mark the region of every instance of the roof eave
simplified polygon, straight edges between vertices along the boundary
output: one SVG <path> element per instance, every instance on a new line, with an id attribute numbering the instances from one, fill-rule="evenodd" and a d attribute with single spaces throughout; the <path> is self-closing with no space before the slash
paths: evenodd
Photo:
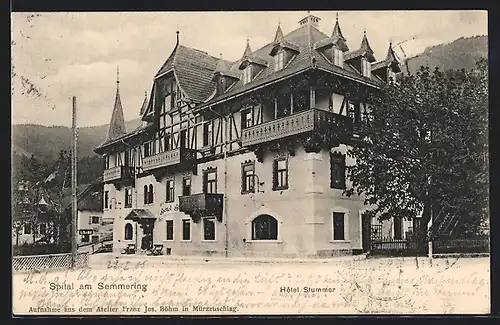
<path id="1" fill-rule="evenodd" d="M 213 102 L 207 102 L 198 106 L 195 110 L 198 111 L 209 106 L 216 105 L 225 101 L 240 97 L 245 94 L 249 92 L 254 91 L 288 78 L 304 72 L 313 68 L 312 66 L 308 66 L 306 67 L 301 69 L 293 73 L 285 75 L 281 77 L 259 85 L 256 85 L 245 90 L 234 94 L 225 98 L 222 98 Z"/>

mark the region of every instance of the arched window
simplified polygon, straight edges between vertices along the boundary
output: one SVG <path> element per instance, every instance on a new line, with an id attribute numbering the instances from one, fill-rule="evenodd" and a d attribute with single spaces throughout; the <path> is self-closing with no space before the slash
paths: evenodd
<path id="1" fill-rule="evenodd" d="M 148 204 L 148 186 L 146 185 L 144 185 L 144 204 Z"/>
<path id="2" fill-rule="evenodd" d="M 128 222 L 125 226 L 125 234 L 124 239 L 127 240 L 132 240 L 133 236 L 133 228 L 131 224 L 129 223 Z"/>
<path id="3" fill-rule="evenodd" d="M 152 204 L 153 202 L 153 185 L 151 184 L 149 185 L 148 198 L 149 198 L 148 203 Z"/>
<path id="4" fill-rule="evenodd" d="M 257 217 L 252 221 L 252 240 L 277 240 L 278 234 L 278 224 L 277 220 L 273 217 L 269 215 L 261 215 Z"/>

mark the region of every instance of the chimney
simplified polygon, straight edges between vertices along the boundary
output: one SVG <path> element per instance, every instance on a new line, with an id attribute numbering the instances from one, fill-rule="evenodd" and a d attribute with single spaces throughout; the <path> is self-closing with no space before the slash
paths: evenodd
<path id="1" fill-rule="evenodd" d="M 312 27 L 318 28 L 319 26 L 319 21 L 321 20 L 320 18 L 310 14 L 309 15 L 309 11 L 308 14 L 306 17 L 299 21 L 300 26 L 307 25 L 314 26 Z"/>

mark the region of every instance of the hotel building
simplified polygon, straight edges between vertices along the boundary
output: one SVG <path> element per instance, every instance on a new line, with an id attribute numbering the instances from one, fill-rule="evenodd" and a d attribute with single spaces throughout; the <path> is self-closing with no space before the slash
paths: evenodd
<path id="1" fill-rule="evenodd" d="M 345 167 L 354 161 L 346 155 L 347 146 L 354 145 L 362 130 L 368 108 L 363 101 L 364 96 L 390 80 L 395 80 L 400 68 L 391 46 L 383 60 L 377 61 L 366 34 L 360 36 L 359 47 L 350 50 L 342 33 L 338 19 L 332 23 L 330 36 L 319 30 L 320 18 L 310 15 L 300 21 L 297 29 L 285 34 L 279 25 L 270 43 L 254 51 L 248 41 L 240 59 L 233 63 L 183 45 L 177 31 L 177 42 L 171 54 L 155 76 L 150 96 L 146 97 L 140 111 L 142 126 L 126 133 L 118 86 L 107 138 L 95 151 L 104 157 L 104 216 L 114 220 L 113 249 L 117 254 L 130 244 L 135 244 L 138 252 L 149 249 L 156 244 L 164 245 L 163 254 L 184 255 L 307 257 L 322 257 L 360 253 L 369 249 L 371 221 L 363 219 L 363 198 L 355 195 L 349 198 L 342 195 L 347 183 Z"/>

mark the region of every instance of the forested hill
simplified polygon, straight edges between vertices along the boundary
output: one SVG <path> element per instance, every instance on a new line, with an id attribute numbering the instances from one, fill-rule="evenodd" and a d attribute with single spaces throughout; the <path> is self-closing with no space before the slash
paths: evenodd
<path id="1" fill-rule="evenodd" d="M 34 155 L 39 161 L 47 163 L 55 161 L 58 157 L 61 150 L 71 151 L 71 142 L 72 136 L 71 127 L 55 126 L 49 127 L 40 125 L 28 124 L 23 125 L 14 125 L 12 128 L 12 134 L 13 152 L 16 154 L 29 156 Z M 77 157 L 86 157 L 95 155 L 94 148 L 103 142 L 106 136 L 108 125 L 97 126 L 78 128 Z M 136 128 L 140 123 L 140 119 L 136 119 L 131 121 L 126 122 L 126 130 L 130 131 Z"/>
<path id="2" fill-rule="evenodd" d="M 450 43 L 438 45 L 426 48 L 424 52 L 412 58 L 408 59 L 408 66 L 411 73 L 415 73 L 419 68 L 421 66 L 428 66 L 432 68 L 437 67 L 442 71 L 453 69 L 455 70 L 464 69 L 468 70 L 474 68 L 477 61 L 482 58 L 487 59 L 488 57 L 488 36 L 474 36 L 476 37 L 460 38 Z M 405 67 L 402 67 L 404 72 L 407 72 Z"/>

